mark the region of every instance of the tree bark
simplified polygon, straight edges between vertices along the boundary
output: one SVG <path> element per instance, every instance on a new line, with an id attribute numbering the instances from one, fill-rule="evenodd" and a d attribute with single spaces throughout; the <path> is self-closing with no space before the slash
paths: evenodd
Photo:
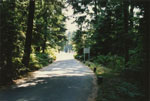
<path id="1" fill-rule="evenodd" d="M 144 46 L 143 44 L 144 48 L 144 54 L 145 52 L 144 56 L 145 60 L 144 58 L 145 62 L 144 71 L 144 79 L 143 77 L 144 81 L 144 86 L 146 98 L 144 99 L 147 101 L 149 101 L 150 99 L 148 94 L 149 92 L 148 93 L 149 89 L 148 90 L 150 82 L 149 78 L 150 76 L 149 72 L 150 68 L 149 70 L 150 62 L 150 22 L 149 17 L 150 19 L 150 14 L 149 9 L 150 11 L 150 5 L 149 7 L 150 2 L 148 1 L 149 2 L 145 2 L 144 5 Z"/>
<path id="2" fill-rule="evenodd" d="M 132 30 L 133 26 L 133 20 L 134 12 L 133 14 L 134 6 L 132 2 L 131 2 L 130 15 L 130 27 Z"/>
<path id="3" fill-rule="evenodd" d="M 94 9 L 95 15 L 97 19 L 97 0 L 94 0 L 94 7 L 95 5 Z"/>
<path id="4" fill-rule="evenodd" d="M 32 36 L 33 23 L 34 15 L 35 5 L 35 1 L 34 0 L 30 0 L 29 7 L 29 11 L 28 20 L 27 27 L 26 38 L 25 42 L 24 55 L 22 61 L 23 64 L 27 67 L 28 67 L 29 63 L 31 50 Z"/>
<path id="5" fill-rule="evenodd" d="M 127 0 L 125 0 L 123 1 L 123 5 L 124 19 L 124 47 L 125 59 L 125 63 L 127 67 L 127 63 L 129 60 L 129 54 L 128 49 L 129 51 L 129 47 L 128 44 L 129 46 L 128 39 L 128 28 L 129 30 L 128 25 L 129 15 L 128 8 L 129 4 Z"/>
<path id="6" fill-rule="evenodd" d="M 46 46 L 47 36 L 47 23 L 48 25 L 47 20 L 47 10 L 46 10 L 44 18 L 45 24 L 45 29 L 44 27 L 45 30 L 43 43 L 42 48 L 42 53 L 45 53 Z"/>
<path id="7" fill-rule="evenodd" d="M 44 35 L 44 39 L 43 42 L 44 40 L 42 48 L 42 53 L 45 53 L 46 46 L 46 42 L 47 40 L 46 35 Z"/>
<path id="8" fill-rule="evenodd" d="M 5 84 L 6 83 L 12 82 L 12 78 L 14 77 L 14 68 L 12 64 L 13 53 L 15 40 L 16 33 L 15 29 L 16 31 L 16 25 L 14 25 L 15 23 L 15 17 L 14 13 L 13 13 L 16 7 L 15 0 L 10 1 L 12 2 L 8 1 L 7 2 L 7 6 L 9 11 L 5 11 L 8 13 L 6 13 L 5 14 L 3 10 L 5 10 L 6 4 L 3 4 L 3 1 L 0 2 L 2 2 L 1 6 L 4 6 L 4 9 L 2 9 L 0 13 L 0 18 L 3 18 L 1 19 L 5 21 L 1 21 L 0 22 L 0 28 L 1 26 L 0 31 L 0 84 L 3 83 Z M 11 22 L 6 22 L 9 20 Z M 7 28 L 8 30 L 5 29 Z M 10 12 L 12 13 L 9 13 Z"/>

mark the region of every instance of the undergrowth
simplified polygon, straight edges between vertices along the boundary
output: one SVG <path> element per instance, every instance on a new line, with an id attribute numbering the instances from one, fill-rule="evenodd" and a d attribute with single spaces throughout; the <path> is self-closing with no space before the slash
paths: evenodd
<path id="1" fill-rule="evenodd" d="M 12 74 L 14 75 L 10 78 L 12 79 L 11 82 L 7 82 L 7 80 L 0 80 L 3 82 L 0 82 L 0 88 L 4 86 L 10 85 L 14 82 L 12 81 L 15 80 L 19 78 L 21 78 L 27 75 L 28 75 L 28 73 L 39 69 L 50 64 L 51 63 L 56 59 L 56 57 L 54 51 L 56 50 L 47 49 L 45 53 L 39 52 L 32 52 L 30 55 L 30 59 L 29 66 L 28 68 L 24 66 L 24 64 L 22 62 L 22 58 L 20 57 L 21 58 L 17 57 L 19 58 L 14 58 L 12 62 L 13 62 L 13 68 L 14 70 L 12 71 L 16 71 Z"/>
<path id="2" fill-rule="evenodd" d="M 89 62 L 85 62 L 85 64 L 89 66 L 93 71 L 94 67 L 98 68 L 97 69 L 95 73 L 98 76 L 96 77 L 101 76 L 103 77 L 103 81 L 102 83 L 98 85 L 98 95 L 96 101 L 144 101 L 144 96 L 142 88 L 141 88 L 136 80 L 129 81 L 127 77 L 126 79 L 125 77 L 121 75 L 121 72 L 117 72 L 111 69 L 112 68 L 107 68 L 102 65 L 98 64 L 99 63 Z"/>

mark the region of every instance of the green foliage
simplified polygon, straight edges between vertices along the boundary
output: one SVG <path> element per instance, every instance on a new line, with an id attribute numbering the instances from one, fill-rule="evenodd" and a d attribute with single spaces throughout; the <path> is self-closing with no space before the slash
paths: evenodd
<path id="1" fill-rule="evenodd" d="M 122 76 L 120 74 L 113 71 L 113 68 L 107 68 L 103 66 L 98 63 L 91 62 L 87 61 L 85 64 L 87 65 L 93 70 L 95 66 L 97 68 L 96 72 L 96 76 L 101 76 L 103 77 L 103 81 L 102 83 L 97 86 L 99 86 L 98 89 L 98 95 L 96 99 L 96 101 L 111 101 L 109 100 L 114 101 L 139 101 L 143 100 L 144 96 L 143 91 L 136 80 L 134 79 L 132 79 L 132 83 L 129 79 L 129 77 L 127 80 Z"/>
<path id="2" fill-rule="evenodd" d="M 121 96 L 133 98 L 140 96 L 142 96 L 141 92 L 139 90 L 136 85 L 126 82 L 121 82 L 116 89 L 117 89 L 117 91 Z"/>
<path id="3" fill-rule="evenodd" d="M 53 62 L 53 60 L 48 54 L 42 53 L 38 53 L 36 54 L 38 62 L 40 65 L 41 63 L 41 67 L 48 65 L 48 64 Z"/>
<path id="4" fill-rule="evenodd" d="M 97 75 L 101 74 L 110 73 L 112 70 L 110 68 L 106 68 L 106 67 L 96 62 L 91 62 L 87 61 L 84 63 L 88 66 L 89 66 L 93 71 L 95 67 L 96 69 L 96 73 Z"/>
<path id="5" fill-rule="evenodd" d="M 140 96 L 139 92 L 136 90 L 140 88 L 132 83 L 132 81 L 137 81 L 143 88 L 148 89 L 142 85 L 146 83 L 144 76 L 147 72 L 144 66 L 144 57 L 146 49 L 148 50 L 148 48 L 143 49 L 146 43 L 144 44 L 148 38 L 144 37 L 144 35 L 148 35 L 148 29 L 146 32 L 147 25 L 143 23 L 149 21 L 146 19 L 148 8 L 146 8 L 146 3 L 143 1 L 139 2 L 127 0 L 90 0 L 84 1 L 76 0 L 72 1 L 68 2 L 73 6 L 74 12 L 77 15 L 82 13 L 82 16 L 77 16 L 75 21 L 78 25 L 79 29 L 75 33 L 74 40 L 73 40 L 76 52 L 77 53 L 76 58 L 82 60 L 83 56 L 83 48 L 90 47 L 90 54 L 91 60 L 95 65 L 99 71 L 95 73 L 102 73 L 107 74 L 103 76 L 105 76 L 110 73 L 99 72 L 103 70 L 103 66 L 108 69 L 110 69 L 111 73 L 115 73 L 121 75 L 123 80 L 125 78 L 130 81 L 125 83 L 118 82 L 118 85 L 113 85 L 114 89 L 111 86 L 111 82 L 108 82 L 108 86 L 104 88 L 106 94 L 103 98 L 98 100 L 103 101 L 130 101 L 130 99 L 134 101 L 141 101 L 133 99 L 137 97 L 135 96 Z M 118 97 L 116 91 L 116 87 L 119 87 L 120 92 L 128 98 L 123 97 L 122 99 Z M 91 17 L 90 20 L 85 17 L 84 14 Z M 129 90 L 132 89 L 133 91 Z"/>
<path id="6" fill-rule="evenodd" d="M 30 54 L 30 64 L 29 62 L 30 66 L 29 67 L 33 69 L 36 67 L 38 68 L 42 66 L 38 65 L 39 64 L 40 64 L 37 57 L 35 53 L 31 53 L 33 54 Z"/>
<path id="7" fill-rule="evenodd" d="M 84 59 L 84 55 L 75 55 L 75 57 L 74 55 L 75 59 L 77 59 L 83 61 Z"/>
<path id="8" fill-rule="evenodd" d="M 55 53 L 56 49 L 51 49 L 50 47 L 44 52 L 46 53 L 34 52 L 30 55 L 30 69 L 31 69 L 35 70 L 43 67 L 46 66 L 51 63 L 56 59 L 56 57 Z"/>
<path id="9" fill-rule="evenodd" d="M 19 75 L 27 73 L 29 71 L 37 69 L 42 67 L 43 66 L 47 65 L 57 58 L 55 56 L 51 48 L 50 50 L 49 47 L 57 50 L 58 48 L 63 46 L 65 41 L 66 41 L 65 32 L 66 31 L 64 22 L 66 18 L 62 12 L 62 10 L 65 6 L 64 5 L 64 0 L 55 0 L 50 1 L 44 0 L 36 0 L 35 3 L 35 9 L 33 23 L 32 37 L 30 40 L 32 41 L 31 48 L 30 60 L 26 60 L 24 61 L 29 61 L 29 68 L 25 67 L 22 62 L 23 57 L 25 54 L 24 50 L 25 46 L 25 42 L 26 34 L 28 26 L 27 23 L 29 19 L 28 17 L 29 11 L 29 2 L 31 0 L 4 0 L 0 2 L 0 56 L 1 54 L 0 61 L 0 83 L 6 84 L 10 82 L 14 79 L 18 77 Z"/>
<path id="10" fill-rule="evenodd" d="M 97 99 L 97 101 L 111 101 L 109 100 L 114 101 L 141 101 L 142 98 L 143 100 L 143 94 L 141 93 L 144 93 L 140 90 L 139 90 L 137 85 L 136 84 L 132 84 L 128 82 L 120 80 L 117 77 L 116 79 L 111 77 L 112 78 L 107 78 L 107 81 L 104 81 L 103 84 L 100 85 L 99 88 L 100 86 L 98 94 L 100 95 Z"/>
<path id="11" fill-rule="evenodd" d="M 107 54 L 109 55 L 104 56 L 106 55 L 100 55 L 95 58 L 92 59 L 93 62 L 104 65 L 105 66 L 114 70 L 115 71 L 120 71 L 125 68 L 124 65 L 125 67 L 124 58 L 123 57 L 115 55 Z"/>
<path id="12" fill-rule="evenodd" d="M 144 15 L 143 12 L 144 12 L 142 4 L 141 5 L 134 2 L 128 2 L 128 0 L 126 2 L 118 0 L 104 1 L 93 0 L 90 0 L 86 1 L 82 1 L 84 2 L 77 1 L 69 2 L 73 7 L 75 11 L 74 10 L 74 14 L 79 14 L 83 11 L 86 15 L 91 16 L 90 20 L 88 20 L 83 16 L 79 16 L 76 18 L 76 22 L 78 25 L 80 30 L 77 30 L 76 32 L 73 40 L 76 52 L 77 52 L 77 56 L 75 56 L 79 59 L 83 58 L 82 53 L 83 55 L 83 48 L 86 47 L 90 47 L 91 51 L 90 56 L 92 61 L 96 62 L 105 66 L 114 70 L 112 71 L 122 71 L 126 68 L 130 69 L 132 71 L 136 70 L 142 73 L 143 72 L 142 67 L 143 69 L 143 59 L 142 55 L 144 55 L 142 47 L 144 46 L 142 42 L 144 37 L 143 36 L 143 31 L 142 26 L 143 20 L 142 20 Z M 89 8 L 84 7 L 85 5 L 91 7 Z M 139 11 L 134 12 L 136 11 L 133 9 L 139 9 Z M 82 25 L 87 24 L 86 28 Z M 92 8 L 92 11 L 89 9 Z"/>
<path id="13" fill-rule="evenodd" d="M 143 59 L 142 52 L 141 54 L 141 49 L 140 49 L 137 47 L 136 49 L 132 50 L 129 51 L 129 53 L 131 56 L 129 62 L 128 60 L 128 65 L 130 65 L 130 67 L 129 68 L 134 70 L 138 70 L 141 71 L 144 59 L 143 61 Z"/>
<path id="14" fill-rule="evenodd" d="M 35 70 L 36 70 L 48 65 L 49 64 L 53 62 L 56 58 L 54 55 L 54 53 L 41 53 L 35 52 L 37 53 L 32 53 L 30 56 L 30 66 L 29 64 L 30 70 L 28 71 Z"/>
<path id="15" fill-rule="evenodd" d="M 19 21 L 19 20 L 17 19 L 21 17 L 16 15 L 18 15 L 17 11 L 19 10 L 17 9 L 15 9 L 16 4 L 15 4 L 14 0 L 11 0 L 12 4 L 11 5 L 7 5 L 11 2 L 9 1 L 4 1 L 0 6 L 0 14 L 1 18 L 0 23 L 0 56 L 1 54 L 0 61 L 0 81 L 5 82 L 11 81 L 12 78 L 14 78 L 15 72 L 15 65 L 13 65 L 13 58 L 20 54 L 16 53 L 19 51 L 18 46 L 19 45 L 16 45 L 18 41 L 17 42 L 19 34 L 18 28 L 19 30 L 20 28 L 21 27 L 17 25 Z M 7 76 L 6 74 L 7 72 Z"/>
<path id="16" fill-rule="evenodd" d="M 15 67 L 14 73 L 16 74 L 11 78 L 16 79 L 21 75 L 24 75 L 28 70 L 29 72 L 29 69 L 25 67 L 23 63 L 21 62 L 21 58 L 15 58 L 13 62 L 13 67 Z"/>

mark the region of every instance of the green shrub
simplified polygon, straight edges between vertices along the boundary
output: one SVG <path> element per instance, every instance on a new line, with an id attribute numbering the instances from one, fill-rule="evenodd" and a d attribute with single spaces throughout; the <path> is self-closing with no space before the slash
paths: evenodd
<path id="1" fill-rule="evenodd" d="M 31 53 L 33 54 L 30 54 L 30 59 L 29 66 L 31 70 L 34 70 L 40 68 L 41 66 L 39 63 L 38 59 L 35 53 Z"/>
<path id="2" fill-rule="evenodd" d="M 114 71 L 121 71 L 124 67 L 125 63 L 124 65 L 124 57 L 119 56 L 115 55 L 107 54 L 109 55 L 103 56 L 105 55 L 100 55 L 95 58 L 94 62 L 100 64 L 104 65 L 106 67 L 110 68 Z"/>
<path id="3" fill-rule="evenodd" d="M 117 91 L 121 96 L 126 97 L 134 98 L 137 97 L 142 96 L 142 94 L 139 90 L 137 86 L 128 82 L 121 82 L 117 88 Z"/>
<path id="4" fill-rule="evenodd" d="M 75 59 L 82 60 L 84 59 L 84 56 L 82 55 L 75 55 L 75 57 L 74 55 Z"/>
<path id="5" fill-rule="evenodd" d="M 130 57 L 128 63 L 127 62 L 128 67 L 122 70 L 122 77 L 123 75 L 126 79 L 127 78 L 131 80 L 135 80 L 141 82 L 143 82 L 144 78 L 145 80 L 144 73 L 143 64 L 144 62 L 142 54 L 144 54 L 140 52 L 139 49 L 132 49 L 134 50 L 129 50 L 129 53 Z"/>
<path id="6" fill-rule="evenodd" d="M 56 58 L 55 56 L 51 57 L 48 53 L 40 53 L 36 52 L 38 53 L 32 53 L 30 56 L 30 61 L 29 66 L 31 70 L 35 70 L 41 68 L 41 67 L 46 66 L 54 61 Z"/>
<path id="7" fill-rule="evenodd" d="M 143 57 L 141 51 L 140 53 L 138 49 L 133 49 L 135 50 L 129 50 L 130 57 L 128 63 L 128 65 L 130 69 L 139 70 L 139 72 L 142 68 L 143 63 L 142 65 L 143 61 L 144 63 Z"/>
<path id="8" fill-rule="evenodd" d="M 53 62 L 54 59 L 48 54 L 44 53 L 38 53 L 36 54 L 38 62 L 38 63 L 42 65 L 43 66 L 49 65 L 48 64 Z"/>
<path id="9" fill-rule="evenodd" d="M 51 59 L 52 58 L 54 60 L 56 60 L 56 52 L 55 54 L 56 50 L 57 49 L 54 49 L 48 48 L 45 53 L 47 53 Z"/>

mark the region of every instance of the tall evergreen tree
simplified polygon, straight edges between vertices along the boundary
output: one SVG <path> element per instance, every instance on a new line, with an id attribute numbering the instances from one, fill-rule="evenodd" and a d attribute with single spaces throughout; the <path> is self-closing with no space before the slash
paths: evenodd
<path id="1" fill-rule="evenodd" d="M 128 43 L 129 38 L 128 38 L 128 32 L 129 32 L 129 24 L 128 23 L 129 22 L 129 12 L 128 11 L 130 10 L 128 9 L 129 8 L 129 2 L 126 0 L 123 1 L 123 12 L 124 12 L 124 54 L 125 54 L 125 62 L 127 64 L 128 61 L 129 61 L 129 46 L 128 45 L 130 44 Z M 126 66 L 127 66 L 127 65 Z"/>
<path id="2" fill-rule="evenodd" d="M 0 56 L 1 54 L 0 61 L 0 82 L 8 82 L 12 81 L 12 77 L 14 76 L 14 68 L 12 62 L 13 55 L 14 51 L 14 46 L 16 41 L 17 25 L 15 20 L 16 16 L 15 8 L 16 8 L 15 0 L 11 0 L 13 1 L 1 1 L 0 10 L 1 15 L 0 28 Z"/>
<path id="3" fill-rule="evenodd" d="M 30 0 L 29 9 L 28 21 L 27 26 L 26 38 L 25 43 L 24 53 L 23 60 L 22 61 L 25 66 L 28 67 L 30 58 L 31 48 L 32 40 L 32 36 L 33 22 L 34 17 L 35 5 L 35 1 L 34 0 Z"/>

